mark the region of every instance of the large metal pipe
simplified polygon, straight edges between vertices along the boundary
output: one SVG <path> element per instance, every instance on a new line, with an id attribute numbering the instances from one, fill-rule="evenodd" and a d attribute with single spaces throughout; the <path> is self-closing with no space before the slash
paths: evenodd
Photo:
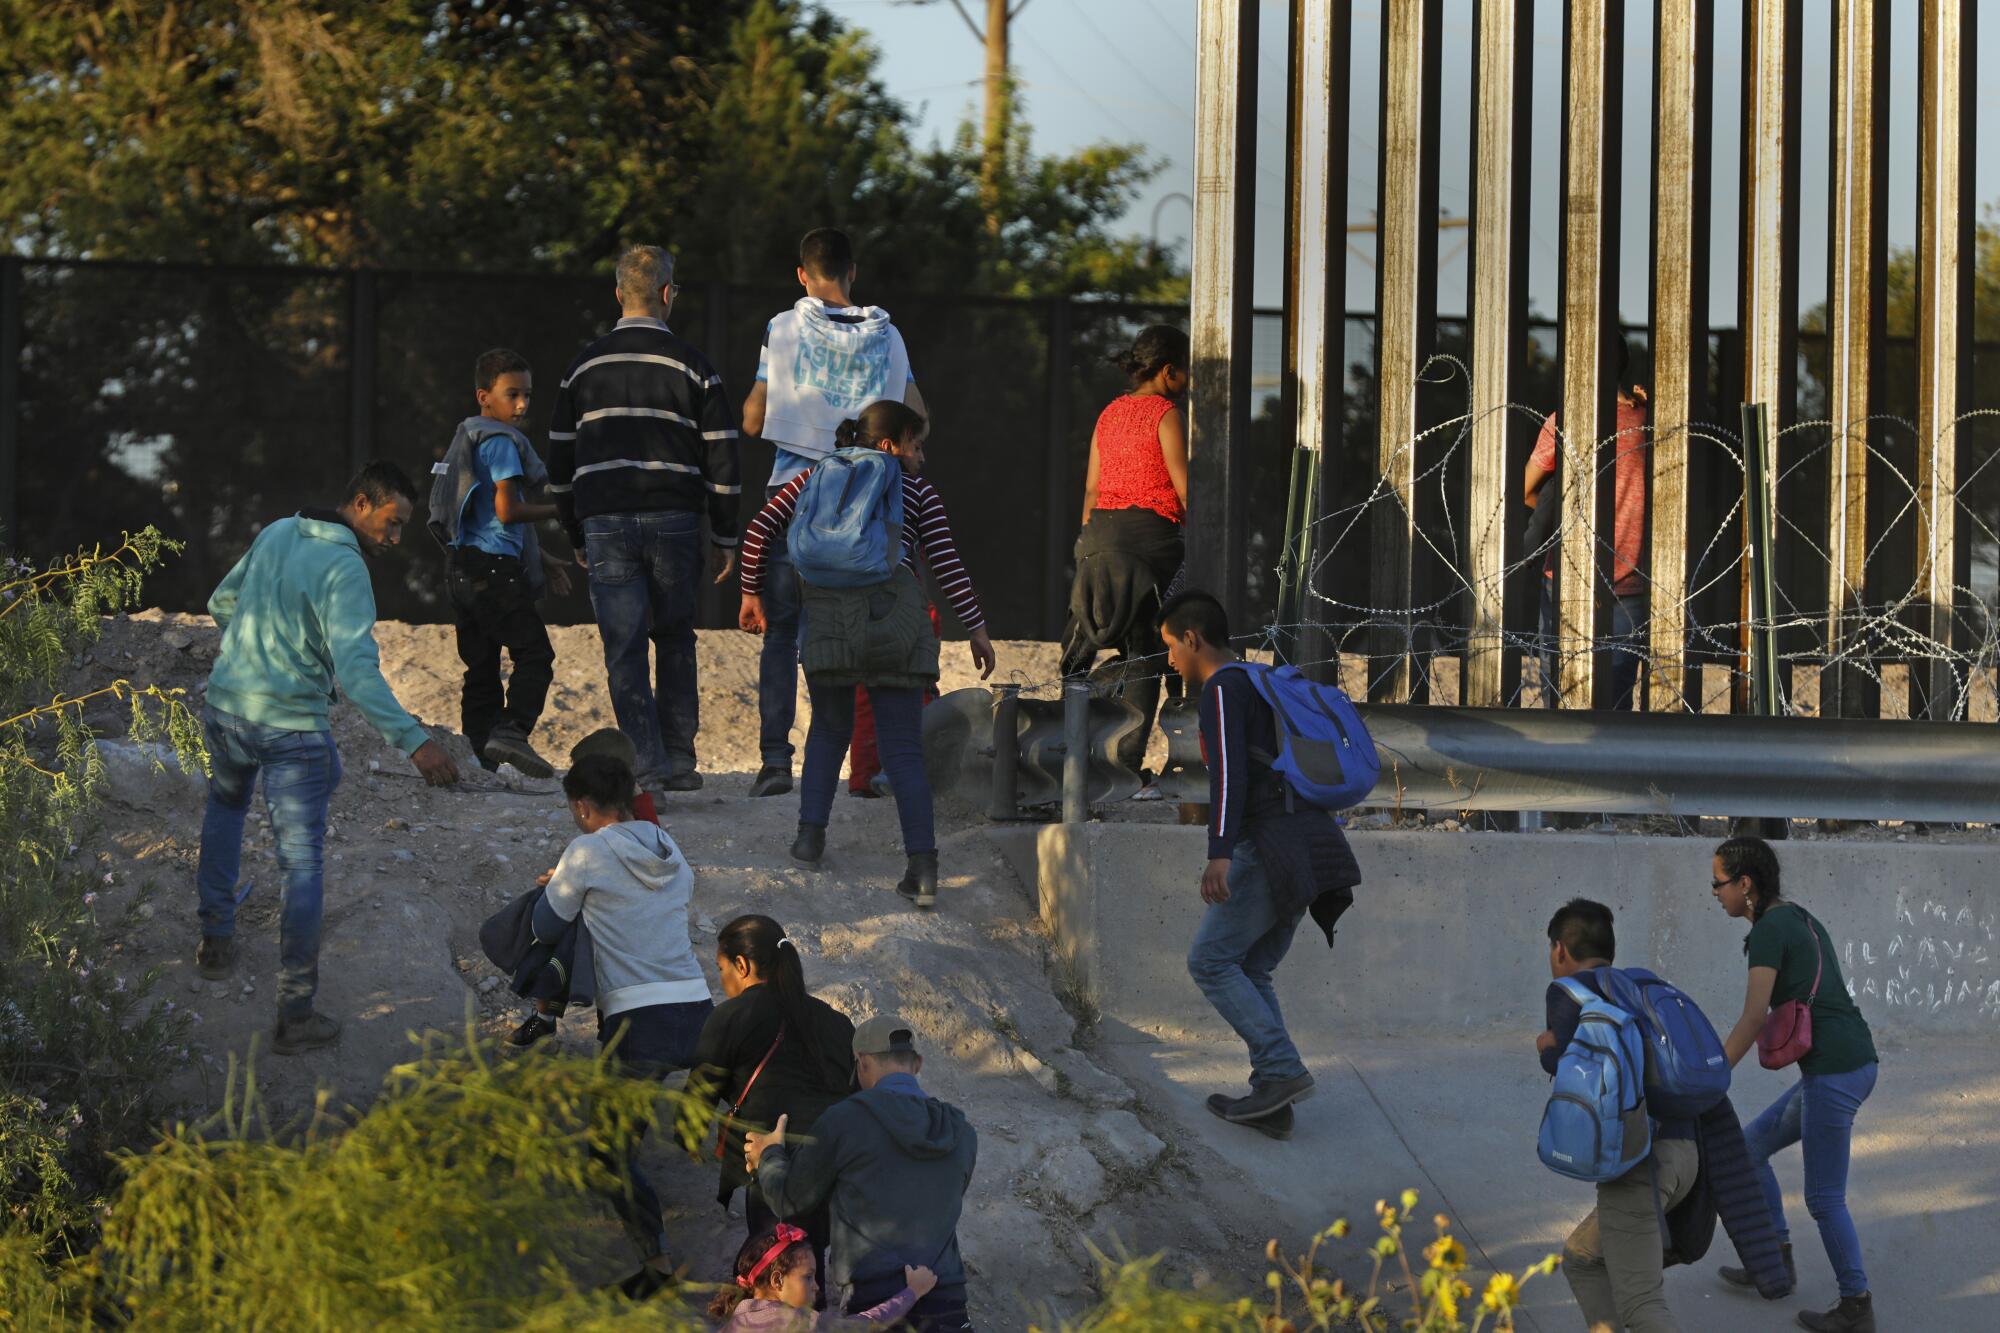
<path id="1" fill-rule="evenodd" d="M 1649 713 L 1601 710 L 1477 709 L 1370 704 L 1359 706 L 1382 760 L 1382 778 L 1365 804 L 1381 808 L 1508 811 L 1523 810 L 1964 822 L 2000 822 L 2000 725 Z M 1200 799 L 1208 787 L 1197 749 L 1185 763 L 1195 720 L 1187 701 L 1177 701 L 1162 712 L 1161 725 L 1174 743 L 1174 759 L 1158 783 L 1167 799 Z"/>
<path id="2" fill-rule="evenodd" d="M 1088 821 L 1090 805 L 1088 787 L 1090 756 L 1089 732 L 1090 687 L 1087 681 L 1073 680 L 1065 683 L 1063 694 L 1064 716 L 1063 724 L 1062 807 L 1063 823 L 1080 824 Z"/>
<path id="3" fill-rule="evenodd" d="M 1916 470 L 1918 629 L 1932 640 L 1930 667 L 1921 680 L 1925 716 L 1938 720 L 1950 717 L 1958 704 L 1953 671 L 1943 656 L 1952 643 L 1959 391 L 1960 321 L 1971 313 L 1960 309 L 1960 209 L 1968 202 L 1961 197 L 1962 20 L 1959 0 L 1922 0 L 1919 27 L 1919 133 L 1917 281 L 1917 457 Z"/>

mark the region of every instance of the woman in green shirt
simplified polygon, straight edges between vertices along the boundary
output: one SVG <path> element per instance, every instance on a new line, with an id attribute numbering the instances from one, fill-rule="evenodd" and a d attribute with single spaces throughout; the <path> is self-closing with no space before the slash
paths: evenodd
<path id="1" fill-rule="evenodd" d="M 1732 1067 L 1754 1047 L 1771 1009 L 1796 999 L 1810 1005 L 1813 1045 L 1799 1061 L 1801 1078 L 1745 1129 L 1746 1142 L 1782 1243 L 1785 1266 L 1797 1280 L 1780 1191 L 1768 1159 L 1795 1142 L 1802 1148 L 1805 1199 L 1839 1282 L 1840 1302 L 1827 1312 L 1800 1312 L 1799 1323 L 1807 1329 L 1852 1333 L 1875 1333 L 1872 1304 L 1858 1239 L 1845 1199 L 1854 1118 L 1876 1083 L 1877 1057 L 1869 1027 L 1847 992 L 1831 937 L 1816 918 L 1781 896 L 1780 868 L 1774 850 L 1760 838 L 1738 837 L 1720 844 L 1712 860 L 1712 893 L 1728 915 L 1753 923 L 1745 944 L 1749 970 L 1744 1009 L 1724 1045 Z M 1722 1277 L 1735 1285 L 1751 1285 L 1745 1270 L 1724 1267 Z"/>

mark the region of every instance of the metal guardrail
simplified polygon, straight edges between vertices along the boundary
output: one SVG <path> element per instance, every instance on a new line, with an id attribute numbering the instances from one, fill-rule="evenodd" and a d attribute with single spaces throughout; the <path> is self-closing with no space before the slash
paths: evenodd
<path id="1" fill-rule="evenodd" d="M 1382 761 L 1382 777 L 1366 806 L 1412 810 L 1532 811 L 2000 823 L 2000 725 L 1596 711 L 1359 705 Z M 993 695 L 962 689 L 926 711 L 926 750 L 934 781 L 983 806 L 1000 787 L 993 764 Z M 1020 698 L 1014 706 L 1016 773 L 1004 783 L 1020 807 L 1052 804 L 1063 797 L 1063 703 Z M 1118 738 L 1140 723 L 1138 712 L 1119 700 L 1095 699 L 1089 704 L 1088 798 L 1093 804 L 1122 799 L 1139 789 L 1139 778 L 1112 760 Z M 1194 704 L 1182 699 L 1164 705 L 1159 722 L 1169 741 L 1169 760 L 1156 785 L 1169 800 L 1200 803 L 1209 797 Z"/>

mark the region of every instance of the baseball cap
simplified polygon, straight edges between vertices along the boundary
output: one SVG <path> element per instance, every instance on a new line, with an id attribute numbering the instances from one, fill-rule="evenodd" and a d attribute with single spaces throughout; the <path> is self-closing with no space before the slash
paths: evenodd
<path id="1" fill-rule="evenodd" d="M 893 1014 L 883 1014 L 868 1019 L 855 1027 L 852 1045 L 853 1053 L 857 1059 L 864 1055 L 880 1055 L 895 1052 L 915 1054 L 913 1030 L 906 1021 Z"/>
<path id="2" fill-rule="evenodd" d="M 636 772 L 637 766 L 636 748 L 631 740 L 616 728 L 603 728 L 586 736 L 573 747 L 569 757 L 572 765 L 590 755 L 601 754 L 617 759 Z"/>

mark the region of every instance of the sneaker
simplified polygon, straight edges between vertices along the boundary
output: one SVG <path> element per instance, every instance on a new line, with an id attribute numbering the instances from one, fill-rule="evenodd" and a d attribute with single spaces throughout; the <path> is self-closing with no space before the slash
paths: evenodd
<path id="1" fill-rule="evenodd" d="M 662 789 L 667 792 L 689 793 L 701 790 L 703 783 L 702 775 L 698 771 L 691 770 L 667 777 L 661 785 Z"/>
<path id="2" fill-rule="evenodd" d="M 769 797 L 787 794 L 793 790 L 793 779 L 789 766 L 767 765 L 761 768 L 753 782 L 750 791 L 751 797 Z"/>
<path id="3" fill-rule="evenodd" d="M 552 1018 L 539 1012 L 533 1012 L 513 1030 L 506 1040 L 511 1046 L 528 1047 L 545 1037 L 554 1035 L 558 1029 L 557 1022 Z"/>
<path id="4" fill-rule="evenodd" d="M 237 948 L 233 937 L 203 935 L 198 946 L 195 961 L 199 975 L 208 980 L 227 980 L 233 973 L 237 958 Z"/>
<path id="5" fill-rule="evenodd" d="M 1722 1266 L 1717 1272 L 1725 1283 L 1737 1287 L 1752 1288 L 1756 1286 L 1755 1278 L 1746 1267 Z M 1791 1287 L 1796 1288 L 1797 1276 L 1791 1243 L 1784 1243 L 1781 1247 L 1782 1264 Z"/>
<path id="6" fill-rule="evenodd" d="M 340 1038 L 341 1026 L 336 1020 L 316 1012 L 309 1011 L 298 1017 L 279 1016 L 274 1036 L 273 1049 L 276 1053 L 286 1055 L 298 1054 L 334 1044 Z"/>
<path id="7" fill-rule="evenodd" d="M 1826 1312 L 1800 1311 L 1796 1317 L 1799 1326 L 1817 1333 L 1875 1333 L 1876 1325 L 1872 1310 L 1872 1294 L 1865 1293 L 1855 1297 L 1842 1297 L 1836 1306 Z"/>
<path id="8" fill-rule="evenodd" d="M 809 865 L 817 865 L 825 853 L 826 827 L 800 823 L 790 854 L 794 860 Z"/>
<path id="9" fill-rule="evenodd" d="M 511 724 L 495 728 L 480 751 L 481 758 L 494 764 L 511 763 L 525 775 L 538 779 L 552 777 L 555 770 L 530 744 L 525 734 Z"/>
<path id="10" fill-rule="evenodd" d="M 1274 1139 L 1282 1141 L 1292 1138 L 1294 1127 L 1294 1113 L 1290 1105 L 1284 1105 L 1274 1112 L 1254 1120 L 1236 1122 Z M 1228 1110 L 1235 1100 L 1226 1094 L 1217 1093 L 1210 1096 L 1207 1100 L 1208 1109 L 1219 1118 L 1227 1119 Z"/>
<path id="11" fill-rule="evenodd" d="M 912 900 L 919 909 L 932 910 L 936 903 L 938 868 L 938 852 L 933 850 L 908 854 L 907 871 L 897 886 L 897 892 Z"/>
<path id="12" fill-rule="evenodd" d="M 1234 1100 L 1221 1113 L 1223 1118 L 1234 1123 L 1244 1123 L 1270 1115 L 1279 1109 L 1310 1098 L 1316 1085 L 1309 1072 L 1290 1079 L 1260 1085 L 1253 1083 L 1249 1096 Z"/>

